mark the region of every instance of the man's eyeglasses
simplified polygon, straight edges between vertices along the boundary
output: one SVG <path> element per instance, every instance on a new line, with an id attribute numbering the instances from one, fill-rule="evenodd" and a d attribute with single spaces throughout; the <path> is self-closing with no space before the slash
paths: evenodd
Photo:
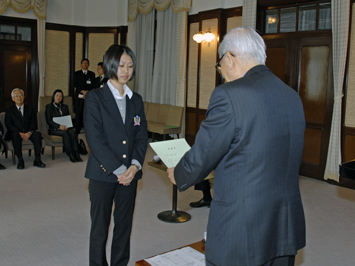
<path id="1" fill-rule="evenodd" d="M 220 64 L 224 57 L 225 57 L 226 53 L 224 53 L 219 59 L 216 65 L 215 66 L 216 70 L 220 75 L 221 73 L 221 64 Z M 229 52 L 231 56 L 232 55 L 234 58 L 235 56 L 235 55 Z"/>
<path id="2" fill-rule="evenodd" d="M 219 59 L 216 65 L 215 66 L 216 70 L 220 75 L 221 73 L 221 65 L 220 64 L 222 59 L 225 57 L 226 53 L 224 53 Z"/>
<path id="3" fill-rule="evenodd" d="M 15 98 L 18 98 L 24 96 L 21 94 L 17 94 L 19 95 L 14 95 Z"/>

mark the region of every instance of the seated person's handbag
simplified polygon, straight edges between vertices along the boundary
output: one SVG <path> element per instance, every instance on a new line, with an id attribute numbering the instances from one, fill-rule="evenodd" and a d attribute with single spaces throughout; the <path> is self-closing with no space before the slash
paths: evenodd
<path id="1" fill-rule="evenodd" d="M 81 139 L 80 138 L 79 145 L 79 153 L 82 155 L 87 155 L 88 152 L 87 151 L 86 146 L 83 140 Z"/>

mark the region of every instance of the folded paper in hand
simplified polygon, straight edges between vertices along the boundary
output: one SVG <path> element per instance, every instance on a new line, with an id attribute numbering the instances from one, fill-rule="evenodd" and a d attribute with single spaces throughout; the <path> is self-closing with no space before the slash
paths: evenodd
<path id="1" fill-rule="evenodd" d="M 65 115 L 67 116 L 53 117 L 53 122 L 57 123 L 57 124 L 66 126 L 68 128 L 73 127 L 72 120 L 70 115 Z"/>
<path id="2" fill-rule="evenodd" d="M 150 143 L 150 145 L 155 152 L 160 158 L 163 162 L 168 168 L 175 167 L 183 156 L 191 148 L 184 138 L 180 139 L 168 140 L 165 141 L 155 142 Z"/>

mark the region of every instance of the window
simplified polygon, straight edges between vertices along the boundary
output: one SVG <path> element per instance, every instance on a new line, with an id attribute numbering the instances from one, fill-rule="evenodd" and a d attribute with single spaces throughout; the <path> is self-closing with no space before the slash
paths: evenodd
<path id="1" fill-rule="evenodd" d="M 31 29 L 30 27 L 26 27 L 11 25 L 7 25 L 1 24 L 0 27 L 0 40 L 4 40 L 23 41 L 31 41 Z"/>
<path id="2" fill-rule="evenodd" d="M 327 30 L 331 29 L 331 3 L 320 3 L 318 4 L 305 5 L 286 7 L 280 7 L 272 8 L 265 10 L 264 30 L 265 34 L 280 33 L 299 32 L 304 31 Z"/>

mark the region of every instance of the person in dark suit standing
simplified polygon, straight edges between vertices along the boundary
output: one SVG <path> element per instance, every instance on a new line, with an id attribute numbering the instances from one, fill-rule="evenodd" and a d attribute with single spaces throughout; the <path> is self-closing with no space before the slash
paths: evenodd
<path id="1" fill-rule="evenodd" d="M 202 122 L 194 144 L 182 158 L 175 168 L 168 168 L 168 176 L 181 192 L 204 179 L 214 169 L 214 196 L 210 206 L 205 253 L 207 265 L 259 265 L 267 266 L 276 265 L 289 266 L 294 264 L 296 252 L 305 246 L 305 220 L 299 187 L 299 168 L 302 160 L 305 126 L 305 118 L 301 100 L 297 92 L 285 84 L 265 66 L 266 57 L 264 40 L 250 27 L 240 27 L 232 30 L 225 36 L 219 47 L 219 60 L 216 66 L 227 82 L 215 88 L 211 96 L 205 120 Z"/>
<path id="2" fill-rule="evenodd" d="M 51 103 L 46 105 L 45 115 L 47 124 L 49 125 L 48 134 L 51 135 L 61 136 L 63 139 L 63 143 L 64 149 L 69 158 L 71 162 L 83 162 L 79 154 L 78 145 L 78 138 L 75 128 L 68 128 L 64 125 L 61 125 L 54 122 L 52 118 L 57 117 L 66 116 L 70 115 L 69 109 L 67 105 L 63 103 L 63 90 L 58 89 L 53 92 Z"/>
<path id="3" fill-rule="evenodd" d="M 130 238 L 137 187 L 137 182 L 142 176 L 142 167 L 144 160 L 148 142 L 147 124 L 142 97 L 138 94 L 130 90 L 126 83 L 134 77 L 136 65 L 136 59 L 132 50 L 125 45 L 112 45 L 104 54 L 104 64 L 105 75 L 110 79 L 103 87 L 87 92 L 84 113 L 85 133 L 90 152 L 86 169 L 85 177 L 89 179 L 89 190 L 91 205 L 90 215 L 91 219 L 90 244 L 89 250 L 90 258 L 89 266 L 107 266 L 106 251 L 106 246 L 113 204 L 115 202 L 115 208 L 113 212 L 114 226 L 111 249 L 111 266 L 120 266 L 127 265 L 130 257 Z"/>
<path id="4" fill-rule="evenodd" d="M 1 123 L 0 121 L 0 149 L 3 144 L 3 146 L 5 145 L 3 139 L 2 140 L 4 130 L 3 127 L 3 125 Z M 6 169 L 5 166 L 4 167 L 1 163 L 0 166 L 0 170 L 2 170 Z M 4 149 L 6 148 L 4 147 L 3 147 Z"/>
<path id="5" fill-rule="evenodd" d="M 14 88 L 11 93 L 12 99 L 15 104 L 5 110 L 5 123 L 7 130 L 5 137 L 6 140 L 11 140 L 14 148 L 14 152 L 18 159 L 17 169 L 24 169 L 25 166 L 22 154 L 22 141 L 30 140 L 34 146 L 35 159 L 33 165 L 42 168 L 46 166 L 41 160 L 42 138 L 41 133 L 37 129 L 37 122 L 36 113 L 35 109 L 30 106 L 24 104 L 25 96 L 23 90 L 18 88 Z"/>
<path id="6" fill-rule="evenodd" d="M 108 78 L 105 77 L 103 67 L 103 62 L 99 62 L 97 67 L 97 71 L 99 75 L 99 76 L 95 78 L 94 84 L 94 88 L 98 88 L 102 87 L 107 83 L 108 79 Z"/>
<path id="7" fill-rule="evenodd" d="M 74 95 L 74 103 L 76 116 L 75 119 L 75 129 L 78 135 L 79 134 L 83 125 L 83 113 L 85 98 L 87 92 L 93 89 L 93 84 L 95 79 L 95 75 L 93 71 L 88 70 L 89 66 L 89 60 L 85 58 L 81 60 L 81 64 L 82 70 L 76 71 L 74 74 L 74 88 L 75 86 Z"/>

